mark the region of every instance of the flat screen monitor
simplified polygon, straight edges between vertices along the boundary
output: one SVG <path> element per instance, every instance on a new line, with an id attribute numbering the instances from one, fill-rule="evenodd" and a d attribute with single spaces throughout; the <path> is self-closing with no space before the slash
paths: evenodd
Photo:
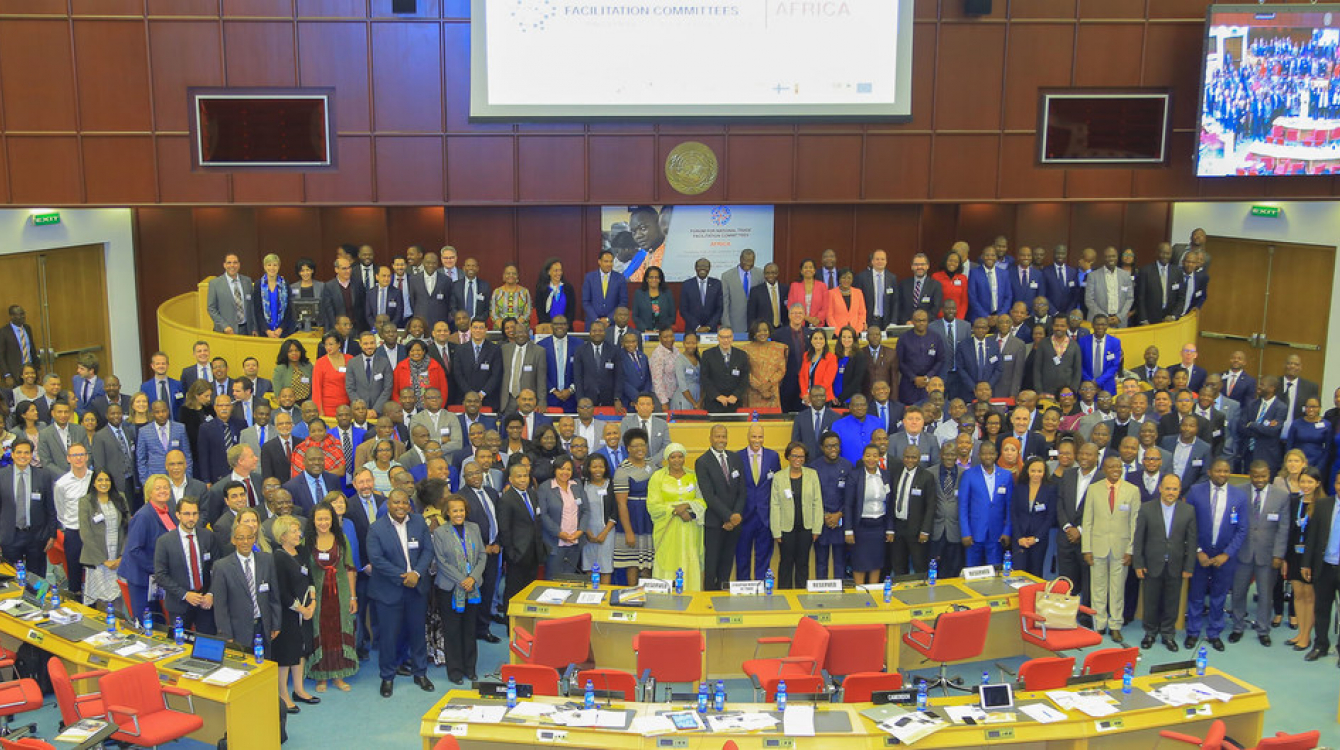
<path id="1" fill-rule="evenodd" d="M 1340 173 L 1340 54 L 1340 4 L 1254 4 L 1246 5 L 1212 5 L 1208 12 L 1197 138 L 1197 175 L 1202 177 L 1327 175 Z"/>

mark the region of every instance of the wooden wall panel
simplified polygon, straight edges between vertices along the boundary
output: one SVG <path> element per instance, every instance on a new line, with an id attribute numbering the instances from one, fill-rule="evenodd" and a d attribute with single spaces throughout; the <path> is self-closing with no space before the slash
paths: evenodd
<path id="1" fill-rule="evenodd" d="M 1122 232 L 1122 248 L 1130 247 L 1135 249 L 1138 258 L 1153 259 L 1158 243 L 1169 239 L 1168 233 L 1171 228 L 1171 204 L 1166 202 L 1151 202 L 1147 203 L 1126 203 Z"/>
<path id="2" fill-rule="evenodd" d="M 1070 213 L 1068 204 L 1058 203 L 1029 203 L 1019 205 L 1016 213 L 1014 238 L 1018 244 L 1026 244 L 1033 247 L 1042 246 L 1051 249 L 1060 244 L 1067 244 L 1069 240 L 1069 229 Z"/>
<path id="3" fill-rule="evenodd" d="M 919 236 L 920 212 L 917 206 L 905 204 L 855 205 L 853 247 L 857 263 L 864 263 L 864 257 L 869 250 L 879 247 L 885 249 L 888 254 L 890 265 L 900 277 L 906 276 L 912 257 L 917 252 L 927 252 L 921 245 Z M 934 268 L 937 264 L 935 252 L 928 252 Z M 792 267 L 798 269 L 799 262 L 793 262 Z"/>
<path id="4" fill-rule="evenodd" d="M 481 276 L 491 280 L 499 279 L 504 266 L 516 262 L 516 209 L 509 207 L 463 207 L 451 209 L 447 217 L 447 242 L 457 248 L 459 261 L 472 256 L 479 262 Z"/>
<path id="5" fill-rule="evenodd" d="M 56 20 L 13 20 L 0 24 L 0 89 L 4 94 L 5 124 L 8 129 L 19 131 L 72 131 L 76 129 L 76 102 L 69 27 L 67 22 Z"/>
<path id="6" fill-rule="evenodd" d="M 447 136 L 447 197 L 451 202 L 511 202 L 515 196 L 516 175 L 514 154 L 515 140 L 506 136 Z"/>
<path id="7" fill-rule="evenodd" d="M 129 16 L 139 18 L 143 16 L 145 8 L 144 0 L 70 0 L 70 14 L 75 17 L 89 15 L 104 16 Z"/>
<path id="8" fill-rule="evenodd" d="M 1003 235 L 1010 239 L 1015 238 L 1015 213 L 1013 205 L 993 203 L 960 204 L 958 214 L 958 230 L 957 237 L 970 245 L 972 257 L 977 258 L 982 249 L 993 243 L 997 235 Z M 1010 250 L 1016 245 L 1011 241 Z"/>
<path id="9" fill-rule="evenodd" d="M 863 140 L 859 135 L 803 136 L 797 138 L 796 198 L 800 200 L 860 200 L 862 178 L 861 170 L 849 166 L 861 164 Z"/>
<path id="10" fill-rule="evenodd" d="M 150 87 L 145 26 L 142 20 L 115 21 L 95 20 L 81 20 L 74 23 L 78 100 L 81 127 L 86 130 L 105 131 L 147 131 L 153 129 L 150 102 Z"/>
<path id="11" fill-rule="evenodd" d="M 1146 11 L 1146 0 L 1079 0 L 1079 16 L 1083 19 L 1141 18 Z M 1152 0 L 1153 4 L 1164 0 Z"/>
<path id="12" fill-rule="evenodd" d="M 796 205 L 788 208 L 785 220 L 777 223 L 788 225 L 790 241 L 789 247 L 774 246 L 774 255 L 778 260 L 784 278 L 791 280 L 797 272 L 801 261 L 806 258 L 812 258 L 817 262 L 825 249 L 833 249 L 837 252 L 839 268 L 856 263 L 856 249 L 855 224 L 852 206 Z M 718 269 L 713 268 L 714 275 L 719 275 Z"/>
<path id="13" fill-rule="evenodd" d="M 585 140 L 580 136 L 550 136 L 528 135 L 519 138 L 517 142 L 517 154 L 521 163 L 528 166 L 519 172 L 518 195 L 523 202 L 567 202 L 576 203 L 584 200 L 585 184 Z"/>
<path id="14" fill-rule="evenodd" d="M 1140 53 L 1143 41 L 1143 24 L 1080 24 L 1075 47 L 1075 62 L 1074 85 L 1081 87 L 1127 87 L 1140 85 L 1141 58 Z M 1119 5 L 1118 0 L 1103 0 L 1104 4 Z"/>
<path id="15" fill-rule="evenodd" d="M 227 17 L 269 17 L 292 18 L 294 11 L 294 5 L 293 0 L 222 0 L 223 15 Z"/>
<path id="16" fill-rule="evenodd" d="M 233 202 L 241 204 L 290 204 L 303 202 L 303 174 L 295 172 L 258 172 L 249 171 L 232 174 Z"/>
<path id="17" fill-rule="evenodd" d="M 1203 26 L 1170 24 L 1152 24 L 1147 28 L 1144 55 L 1144 86 L 1170 86 L 1173 97 L 1173 128 L 1191 129 L 1196 126 L 1200 95 L 1199 85 L 1204 31 Z"/>
<path id="18" fill-rule="evenodd" d="M 404 137 L 380 137 L 376 139 L 376 178 L 378 202 L 386 203 L 438 203 L 444 199 L 442 138 L 438 136 L 408 136 Z"/>
<path id="19" fill-rule="evenodd" d="M 191 146 L 188 136 L 166 137 L 161 136 L 156 139 L 157 165 L 157 175 L 162 201 L 172 203 L 225 203 L 229 201 L 229 179 L 226 174 L 191 170 Z"/>
<path id="20" fill-rule="evenodd" d="M 552 258 L 558 259 L 563 265 L 564 276 L 580 295 L 582 277 L 589 270 L 595 270 L 595 256 L 600 246 L 598 235 L 585 235 L 583 210 L 573 207 L 530 206 L 517 208 L 516 261 L 518 265 L 521 284 L 533 290 L 546 263 Z"/>
<path id="21" fill-rule="evenodd" d="M 269 22 L 237 21 L 224 23 L 225 67 L 227 85 L 233 87 L 290 87 L 296 85 L 296 53 L 293 22 Z"/>
<path id="22" fill-rule="evenodd" d="M 220 86 L 224 83 L 222 60 L 220 29 L 217 23 L 201 21 L 174 21 L 149 21 L 150 56 L 153 63 L 152 71 L 155 127 L 159 130 L 184 132 L 188 130 L 187 86 Z"/>
<path id="23" fill-rule="evenodd" d="M 994 135 L 963 135 L 941 136 L 936 139 L 932 165 L 933 174 L 932 199 L 988 199 L 995 196 L 998 170 L 999 137 Z"/>
<path id="24" fill-rule="evenodd" d="M 337 139 L 338 165 L 337 170 L 308 173 L 304 177 L 306 199 L 313 203 L 369 203 L 373 201 L 372 152 L 371 138 L 360 136 L 342 136 Z"/>
<path id="25" fill-rule="evenodd" d="M 1103 199 L 1115 199 L 1131 197 L 1132 185 L 1132 170 L 1120 169 L 1109 167 L 1101 169 L 1066 170 L 1066 182 L 1065 197 L 1070 198 Z"/>
<path id="26" fill-rule="evenodd" d="M 333 277 L 334 246 L 326 247 L 321 244 L 321 228 L 320 209 L 313 207 L 265 207 L 255 209 L 256 245 L 261 255 L 273 252 L 280 255 L 283 260 L 282 273 L 287 281 L 294 282 L 298 280 L 296 264 L 299 259 L 305 258 L 313 261 L 317 265 L 317 279 L 328 279 Z"/>
<path id="27" fill-rule="evenodd" d="M 929 192 L 928 186 L 931 172 L 931 137 L 926 135 L 871 135 L 866 138 L 866 152 L 864 182 L 864 199 L 869 200 L 915 200 L 928 198 Z"/>
<path id="28" fill-rule="evenodd" d="M 939 67 L 936 78 L 935 128 L 947 130 L 996 130 L 1000 127 L 1004 64 L 1005 25 L 943 25 L 940 34 Z"/>
<path id="29" fill-rule="evenodd" d="M 339 132 L 368 131 L 371 127 L 370 83 L 367 63 L 368 49 L 368 25 L 361 23 L 298 23 L 299 82 L 303 86 L 336 86 L 334 109 L 336 127 Z"/>
<path id="30" fill-rule="evenodd" d="M 1004 99 L 1004 127 L 1008 129 L 1033 130 L 1038 127 L 1039 88 L 1069 86 L 1071 78 L 1071 62 L 1074 52 L 1074 24 L 1032 24 L 1010 26 Z"/>
<path id="31" fill-rule="evenodd" d="M 1071 206 L 1071 234 L 1069 243 L 1072 264 L 1077 258 L 1077 253 L 1088 247 L 1094 248 L 1098 254 L 1098 262 L 1102 261 L 1104 248 L 1110 245 L 1120 247 L 1124 214 L 1123 205 L 1116 203 L 1078 203 Z"/>
<path id="32" fill-rule="evenodd" d="M 4 146 L 3 141 L 0 141 L 0 203 L 9 203 L 10 201 L 8 160 L 7 155 L 7 150 Z"/>
<path id="33" fill-rule="evenodd" d="M 7 141 L 12 200 L 20 205 L 37 206 L 75 204 L 83 201 L 79 143 L 76 137 L 21 137 L 9 136 Z"/>
<path id="34" fill-rule="evenodd" d="M 369 10 L 367 0 L 297 0 L 296 11 L 298 17 L 325 18 L 333 17 L 348 18 L 364 18 Z"/>
<path id="35" fill-rule="evenodd" d="M 157 182 L 151 169 L 144 169 L 142 165 L 152 165 L 155 155 L 153 139 L 147 136 L 84 136 L 82 140 L 84 179 L 87 191 L 87 203 L 117 205 L 128 202 L 151 203 L 156 201 Z"/>
<path id="36" fill-rule="evenodd" d="M 733 136 L 728 139 L 728 150 L 725 171 L 729 200 L 737 202 L 769 202 L 782 200 L 784 196 L 792 194 L 794 177 L 793 164 L 792 139 L 786 136 L 769 135 L 765 136 Z"/>
<path id="37" fill-rule="evenodd" d="M 652 201 L 656 183 L 656 173 L 664 168 L 655 158 L 655 138 L 651 136 L 592 136 L 588 139 L 589 198 L 592 203 L 613 202 Z"/>
<path id="38" fill-rule="evenodd" d="M 422 250 L 436 252 L 444 244 L 445 230 L 445 210 L 439 206 L 426 206 L 424 207 L 391 207 L 387 209 L 388 225 L 388 244 L 394 256 L 404 256 L 407 248 L 417 244 Z"/>
<path id="39" fill-rule="evenodd" d="M 442 129 L 443 121 L 440 30 L 437 24 L 410 23 L 372 24 L 374 107 L 376 128 L 381 131 L 426 132 L 439 133 Z"/>
<path id="40" fill-rule="evenodd" d="M 200 253 L 182 251 L 197 248 L 191 209 L 182 207 L 147 207 L 134 210 L 136 245 L 135 256 L 141 344 L 145 364 L 158 346 L 156 311 L 159 305 L 208 273 L 221 272 L 221 259 L 212 261 L 210 270 L 203 269 Z"/>
<path id="41" fill-rule="evenodd" d="M 201 265 L 206 274 L 215 273 L 224 256 L 229 253 L 237 253 L 244 269 L 250 269 L 248 273 L 255 281 L 263 274 L 261 259 L 275 249 L 261 247 L 257 233 L 256 210 L 250 207 L 220 206 L 192 208 Z M 281 258 L 286 261 L 281 266 L 282 273 L 287 276 L 291 271 L 287 268 L 295 259 L 281 254 Z"/>
<path id="42" fill-rule="evenodd" d="M 218 0 L 147 0 L 147 11 L 150 16 L 218 16 L 219 12 Z"/>
<path id="43" fill-rule="evenodd" d="M 1009 7 L 1008 14 L 1010 18 L 1072 19 L 1076 16 L 1077 0 L 1008 0 Z"/>
<path id="44" fill-rule="evenodd" d="M 1065 187 L 1065 171 L 1057 168 L 1040 166 L 1037 162 L 1037 141 L 1032 134 L 1022 135 L 1010 134 L 1002 137 L 1001 168 L 999 180 L 999 196 L 1014 199 L 1036 200 L 1054 198 L 1062 195 Z"/>
<path id="45" fill-rule="evenodd" d="M 914 73 L 913 82 L 912 119 L 909 125 L 912 129 L 923 130 L 931 129 L 935 116 L 935 95 L 937 76 L 936 63 L 939 52 L 938 27 L 934 24 L 915 24 L 913 32 L 913 71 L 926 71 L 921 74 Z"/>
<path id="46" fill-rule="evenodd" d="M 388 231 L 386 215 L 387 209 L 380 207 L 361 207 L 335 208 L 329 207 L 321 209 L 321 227 L 322 247 L 333 248 L 342 244 L 352 244 L 356 246 L 367 244 L 374 248 L 376 258 L 378 263 L 389 263 L 393 254 L 388 249 Z"/>
<path id="47" fill-rule="evenodd" d="M 1177 18 L 1203 20 L 1206 16 L 1207 9 L 1213 0 L 1154 0 L 1149 3 L 1148 13 L 1151 18 Z"/>

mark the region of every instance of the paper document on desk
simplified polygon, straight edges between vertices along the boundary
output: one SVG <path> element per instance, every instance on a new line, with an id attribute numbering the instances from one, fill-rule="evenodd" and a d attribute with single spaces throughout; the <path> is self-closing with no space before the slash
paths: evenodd
<path id="1" fill-rule="evenodd" d="M 120 634 L 113 632 L 111 633 L 103 631 L 89 636 L 81 641 L 95 648 L 100 648 L 121 640 L 125 637 Z"/>
<path id="2" fill-rule="evenodd" d="M 1065 714 L 1045 704 L 1039 703 L 1020 706 L 1019 710 L 1037 722 L 1045 724 L 1058 722 L 1066 719 Z"/>
<path id="3" fill-rule="evenodd" d="M 116 655 L 127 657 L 149 650 L 149 644 L 141 641 L 136 641 L 115 651 Z"/>
<path id="4" fill-rule="evenodd" d="M 971 719 L 975 722 L 980 723 L 984 723 L 987 718 L 987 713 L 978 706 L 968 705 L 958 705 L 956 706 L 946 706 L 942 709 L 954 723 L 961 724 L 966 723 L 964 719 Z"/>
<path id="5" fill-rule="evenodd" d="M 566 589 L 551 588 L 546 590 L 537 598 L 537 602 L 541 604 L 564 604 L 570 597 L 573 591 Z"/>
<path id="6" fill-rule="evenodd" d="M 632 732 L 647 736 L 653 736 L 672 733 L 676 731 L 674 724 L 670 719 L 662 715 L 655 715 L 651 716 L 639 716 L 634 718 L 630 728 Z"/>
<path id="7" fill-rule="evenodd" d="M 728 713 L 724 714 L 708 716 L 708 723 L 713 732 L 747 732 L 771 729 L 776 726 L 778 720 L 770 714 L 760 713 Z"/>
<path id="8" fill-rule="evenodd" d="M 68 727 L 54 738 L 57 742 L 76 744 L 89 739 L 107 726 L 107 722 L 93 719 L 84 719 Z"/>
<path id="9" fill-rule="evenodd" d="M 904 744 L 911 744 L 947 726 L 947 722 L 932 717 L 926 713 L 916 712 L 889 719 L 879 724 L 879 728 L 887 732 Z"/>
<path id="10" fill-rule="evenodd" d="M 1102 691 L 1093 691 L 1073 692 L 1061 690 L 1046 691 L 1047 697 L 1057 704 L 1061 709 L 1079 711 L 1089 716 L 1097 718 L 1114 714 L 1118 711 L 1115 700 Z"/>
<path id="11" fill-rule="evenodd" d="M 224 686 L 229 685 L 247 676 L 247 672 L 242 670 L 231 668 L 221 667 L 208 675 L 203 681 L 208 684 Z"/>
<path id="12" fill-rule="evenodd" d="M 1197 682 L 1191 683 L 1171 683 L 1149 691 L 1149 695 L 1170 706 L 1181 706 L 1198 704 L 1208 700 L 1229 701 L 1232 696 Z"/>
<path id="13" fill-rule="evenodd" d="M 444 724 L 451 724 L 467 722 L 471 713 L 473 706 L 463 705 L 449 705 L 441 709 L 437 718 L 438 722 Z"/>
<path id="14" fill-rule="evenodd" d="M 506 705 L 476 705 L 471 707 L 466 720 L 469 723 L 501 723 L 507 712 Z"/>
<path id="15" fill-rule="evenodd" d="M 808 737 L 815 735 L 814 724 L 814 718 L 815 710 L 813 706 L 791 705 L 786 708 L 783 717 L 783 734 L 790 737 L 801 736 Z"/>
<path id="16" fill-rule="evenodd" d="M 604 592 L 600 591 L 583 591 L 578 593 L 576 603 L 579 605 L 598 605 L 602 603 L 604 598 Z"/>
<path id="17" fill-rule="evenodd" d="M 557 711 L 557 707 L 551 704 L 541 703 L 530 701 L 522 701 L 508 712 L 508 717 L 519 719 L 537 719 L 550 716 Z"/>

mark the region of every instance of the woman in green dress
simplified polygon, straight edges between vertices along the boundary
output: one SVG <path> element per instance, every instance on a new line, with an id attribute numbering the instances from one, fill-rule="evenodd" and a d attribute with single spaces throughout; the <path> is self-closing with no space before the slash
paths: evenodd
<path id="1" fill-rule="evenodd" d="M 678 570 L 683 570 L 686 591 L 702 591 L 702 580 L 704 549 L 703 526 L 706 506 L 697 483 L 696 474 L 685 467 L 686 449 L 681 443 L 671 443 L 664 451 L 664 466 L 650 476 L 647 488 L 647 509 L 653 523 L 654 554 L 653 577 L 664 580 L 673 580 Z"/>
<path id="2" fill-rule="evenodd" d="M 333 680 L 337 688 L 348 693 L 350 688 L 343 678 L 351 676 L 358 670 L 354 629 L 358 603 L 354 591 L 356 583 L 356 563 L 335 509 L 330 500 L 324 500 L 312 510 L 311 523 L 313 532 L 308 538 L 308 559 L 312 561 L 312 581 L 316 591 L 315 649 L 308 660 L 308 676 L 315 680 L 317 692 L 325 692 L 327 680 Z"/>

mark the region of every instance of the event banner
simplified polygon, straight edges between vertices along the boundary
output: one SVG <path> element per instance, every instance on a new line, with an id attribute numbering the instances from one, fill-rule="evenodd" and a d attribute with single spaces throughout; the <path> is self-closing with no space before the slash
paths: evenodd
<path id="1" fill-rule="evenodd" d="M 640 283 L 647 267 L 658 266 L 663 270 L 667 282 L 680 282 L 694 275 L 694 263 L 704 257 L 712 263 L 712 276 L 719 277 L 724 271 L 738 264 L 740 253 L 747 248 L 753 250 L 756 257 L 755 265 L 760 268 L 773 260 L 774 222 L 774 207 L 770 205 L 719 205 L 602 207 L 602 250 L 611 250 L 615 256 L 615 270 Z"/>

